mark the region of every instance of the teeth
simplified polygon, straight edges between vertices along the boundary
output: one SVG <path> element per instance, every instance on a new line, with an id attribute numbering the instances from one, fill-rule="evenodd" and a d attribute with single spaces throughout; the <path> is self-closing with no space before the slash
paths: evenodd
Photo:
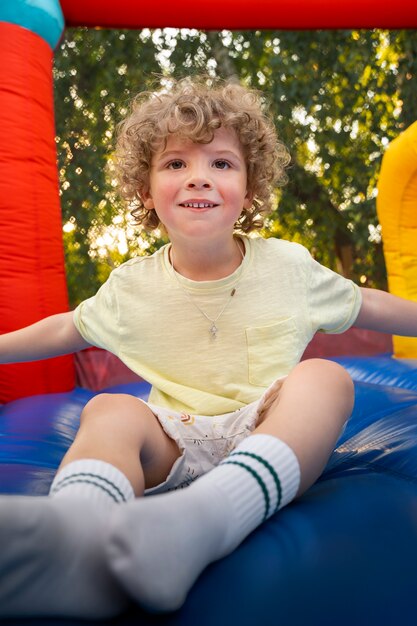
<path id="1" fill-rule="evenodd" d="M 187 202 L 189 203 L 182 203 L 184 207 L 193 208 L 210 208 L 216 205 L 212 204 L 213 203 L 193 203 Z"/>

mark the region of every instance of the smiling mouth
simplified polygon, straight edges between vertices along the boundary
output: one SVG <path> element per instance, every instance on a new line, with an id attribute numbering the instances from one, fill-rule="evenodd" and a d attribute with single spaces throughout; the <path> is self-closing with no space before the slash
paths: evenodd
<path id="1" fill-rule="evenodd" d="M 187 208 L 193 208 L 197 209 L 202 208 L 213 208 L 217 206 L 219 206 L 218 205 L 214 203 L 200 202 L 183 202 L 185 203 L 180 203 L 180 206 Z"/>

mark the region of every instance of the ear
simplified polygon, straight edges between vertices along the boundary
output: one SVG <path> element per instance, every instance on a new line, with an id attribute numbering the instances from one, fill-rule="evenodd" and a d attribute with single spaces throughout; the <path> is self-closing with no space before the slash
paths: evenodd
<path id="1" fill-rule="evenodd" d="M 250 209 L 253 203 L 254 197 L 253 193 L 247 189 L 243 204 L 243 208 L 247 210 Z"/>
<path id="2" fill-rule="evenodd" d="M 150 192 L 151 191 L 144 191 L 140 193 L 140 196 L 144 206 L 147 210 L 151 210 L 155 208 L 152 196 Z"/>

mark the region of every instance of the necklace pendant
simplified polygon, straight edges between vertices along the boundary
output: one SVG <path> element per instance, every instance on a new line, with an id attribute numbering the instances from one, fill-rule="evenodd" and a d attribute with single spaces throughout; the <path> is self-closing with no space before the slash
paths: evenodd
<path id="1" fill-rule="evenodd" d="M 213 339 L 216 339 L 217 337 L 218 328 L 216 326 L 214 322 L 213 322 L 209 330 L 209 331 L 211 334 Z"/>

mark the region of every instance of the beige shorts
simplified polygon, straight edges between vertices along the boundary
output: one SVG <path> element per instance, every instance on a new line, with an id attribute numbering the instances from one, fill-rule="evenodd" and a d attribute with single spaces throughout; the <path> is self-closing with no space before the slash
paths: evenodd
<path id="1" fill-rule="evenodd" d="M 166 434 L 176 442 L 181 452 L 181 456 L 175 462 L 166 480 L 162 483 L 152 488 L 145 490 L 145 495 L 153 495 L 185 487 L 199 477 L 215 467 L 245 438 L 255 429 L 261 417 L 262 412 L 266 410 L 278 395 L 285 377 L 274 382 L 266 391 L 260 399 L 234 412 L 215 416 L 191 415 L 174 411 L 146 403 L 157 418 Z"/>

